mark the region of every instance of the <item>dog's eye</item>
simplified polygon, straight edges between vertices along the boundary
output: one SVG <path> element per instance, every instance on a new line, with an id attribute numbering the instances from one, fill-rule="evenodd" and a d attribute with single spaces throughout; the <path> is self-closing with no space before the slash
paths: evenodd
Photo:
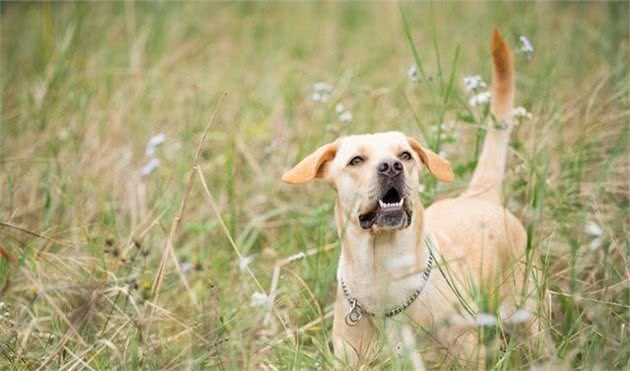
<path id="1" fill-rule="evenodd" d="M 352 158 L 348 164 L 350 166 L 355 166 L 359 165 L 364 162 L 364 158 L 363 158 L 360 156 L 356 156 Z"/>
<path id="2" fill-rule="evenodd" d="M 412 159 L 412 155 L 409 152 L 405 151 L 399 155 L 400 160 L 407 161 Z"/>

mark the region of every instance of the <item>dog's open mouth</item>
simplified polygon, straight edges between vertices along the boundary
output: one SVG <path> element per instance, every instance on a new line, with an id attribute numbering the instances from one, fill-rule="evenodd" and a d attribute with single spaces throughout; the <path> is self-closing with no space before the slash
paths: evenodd
<path id="1" fill-rule="evenodd" d="M 359 215 L 359 220 L 360 224 L 363 229 L 370 229 L 375 225 L 384 229 L 399 229 L 408 227 L 411 221 L 411 211 L 408 202 L 398 189 L 394 187 L 390 187 L 378 200 L 372 210 L 363 214 Z"/>

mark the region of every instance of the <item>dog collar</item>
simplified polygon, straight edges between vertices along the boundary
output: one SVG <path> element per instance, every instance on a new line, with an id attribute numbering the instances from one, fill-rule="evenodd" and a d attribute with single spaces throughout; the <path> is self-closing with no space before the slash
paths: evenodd
<path id="1" fill-rule="evenodd" d="M 433 266 L 434 258 L 431 248 L 429 246 L 432 242 L 429 237 L 425 237 L 425 242 L 429 255 L 427 259 L 426 267 L 420 277 L 420 284 L 413 294 L 408 297 L 404 304 L 395 307 L 385 312 L 384 317 L 389 318 L 395 316 L 408 308 L 418 297 L 424 289 L 427 283 Z M 345 315 L 345 321 L 348 326 L 355 326 L 362 317 L 364 313 L 374 316 L 374 314 L 364 309 L 362 305 L 359 303 L 358 299 L 352 296 L 349 289 L 345 283 L 343 278 L 339 277 L 340 284 L 343 292 L 347 300 L 351 307 L 350 311 Z"/>

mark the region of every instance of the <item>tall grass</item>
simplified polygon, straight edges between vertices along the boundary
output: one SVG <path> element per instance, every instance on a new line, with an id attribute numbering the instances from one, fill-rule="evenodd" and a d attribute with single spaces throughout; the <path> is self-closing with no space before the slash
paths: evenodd
<path id="1" fill-rule="evenodd" d="M 489 80 L 489 34 L 497 25 L 517 52 L 519 35 L 526 35 L 536 47 L 532 58 L 517 53 L 517 102 L 534 114 L 514 131 L 505 192 L 507 206 L 527 225 L 529 258 L 536 271 L 539 311 L 551 348 L 532 347 L 522 337 L 503 338 L 488 357 L 487 368 L 548 367 L 618 369 L 630 368 L 628 240 L 628 50 L 628 3 L 404 3 L 400 5 L 383 3 L 139 3 L 5 3 L 1 4 L 0 233 L 0 368 L 17 369 L 245 369 L 328 369 L 340 366 L 329 347 L 338 243 L 332 216 L 334 194 L 321 184 L 298 189 L 280 184 L 281 172 L 317 146 L 343 134 L 399 129 L 444 152 L 456 168 L 457 181 L 444 187 L 424 177 L 426 202 L 462 191 L 471 175 L 482 136 L 484 112 L 469 107 L 461 82 L 465 75 L 478 73 Z M 160 132 L 167 138 L 154 154 L 161 166 L 144 176 L 146 141 Z M 322 80 L 334 86 L 327 102 L 312 101 L 313 84 Z M 384 357 L 377 366 L 394 369 L 411 365 L 408 360 Z M 227 95 L 203 142 L 200 137 L 225 91 Z M 352 113 L 352 122 L 342 122 L 334 107 L 339 103 Z M 409 81 L 406 73 L 411 64 L 422 68 L 419 81 Z M 276 270 L 278 279 L 271 311 L 267 298 Z M 458 366 L 456 360 L 428 362 L 427 367 Z M 431 348 L 430 338 L 420 335 L 418 345 Z M 446 130 L 443 123 L 451 121 L 455 128 Z"/>

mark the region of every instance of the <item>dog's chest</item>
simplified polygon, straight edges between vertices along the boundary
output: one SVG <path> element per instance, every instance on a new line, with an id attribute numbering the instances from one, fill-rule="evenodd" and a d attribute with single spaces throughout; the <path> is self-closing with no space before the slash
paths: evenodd
<path id="1" fill-rule="evenodd" d="M 342 253 L 339 264 L 338 275 L 345 283 L 351 296 L 368 310 L 372 312 L 385 312 L 405 303 L 414 293 L 422 282 L 422 273 L 418 268 L 418 258 L 415 252 L 403 251 L 390 251 L 386 254 L 380 254 L 380 251 L 366 251 L 364 254 L 355 254 L 352 264 L 347 262 Z"/>

